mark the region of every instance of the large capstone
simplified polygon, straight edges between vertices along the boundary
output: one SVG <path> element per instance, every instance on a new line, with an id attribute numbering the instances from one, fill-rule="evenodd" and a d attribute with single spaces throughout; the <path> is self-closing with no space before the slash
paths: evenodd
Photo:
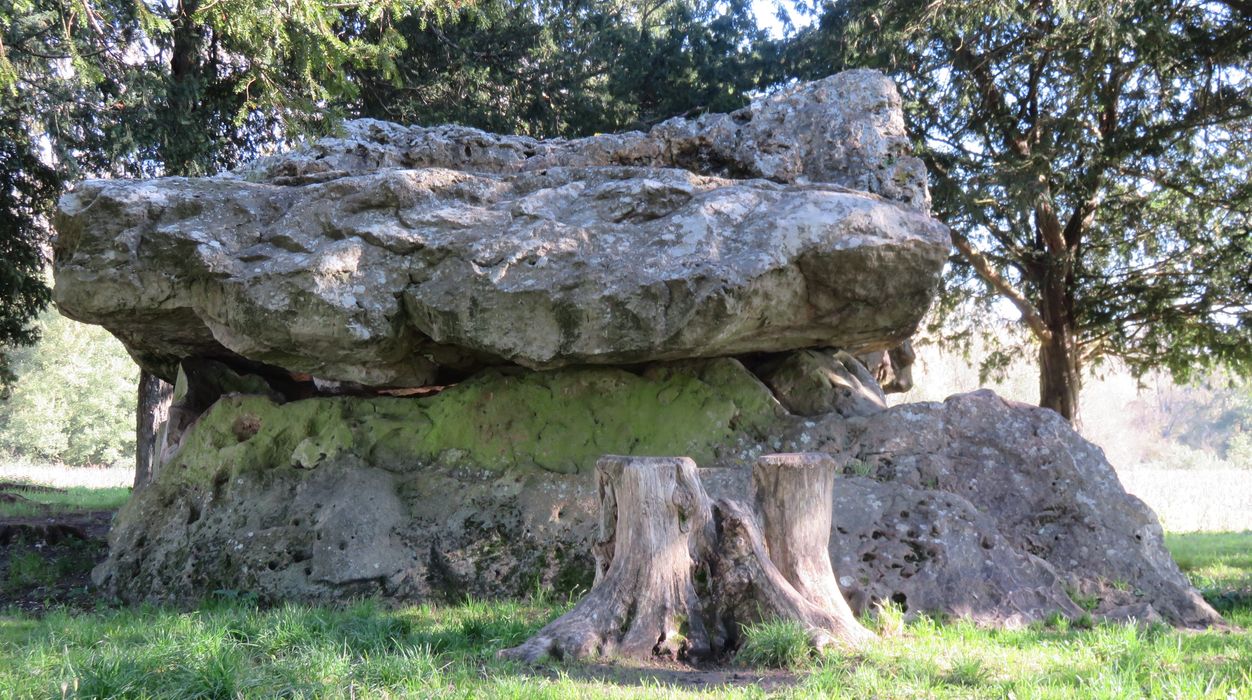
<path id="1" fill-rule="evenodd" d="M 146 368 L 172 380 L 177 361 L 190 356 L 254 361 L 327 380 L 376 387 L 418 387 L 463 377 L 483 367 L 510 364 L 539 369 L 588 364 L 613 365 L 834 346 L 862 353 L 894 347 L 912 335 L 936 287 L 949 244 L 945 228 L 926 214 L 924 170 L 907 152 L 898 96 L 890 82 L 874 72 L 856 71 L 791 89 L 732 114 L 666 122 L 649 132 L 545 142 L 454 127 L 408 128 L 372 121 L 350 122 L 344 135 L 214 178 L 87 181 L 62 199 L 57 218 L 56 301 L 63 314 L 111 329 Z"/>

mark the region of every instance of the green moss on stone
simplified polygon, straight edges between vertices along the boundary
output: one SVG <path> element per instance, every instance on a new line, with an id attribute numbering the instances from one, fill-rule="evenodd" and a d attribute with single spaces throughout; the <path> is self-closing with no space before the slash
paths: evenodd
<path id="1" fill-rule="evenodd" d="M 757 437 L 780 416 L 780 408 L 767 389 L 735 360 L 722 360 L 653 366 L 641 375 L 614 368 L 579 368 L 527 373 L 487 372 L 427 399 L 321 397 L 280 405 L 263 396 L 228 395 L 217 402 L 188 433 L 177 456 L 166 469 L 201 484 L 226 465 L 234 473 L 282 467 L 315 468 L 325 461 L 351 458 L 396 471 L 434 463 L 499 470 L 543 470 L 568 474 L 589 470 L 601 454 L 687 455 L 704 464 L 713 461 L 718 449 L 745 433 Z"/>

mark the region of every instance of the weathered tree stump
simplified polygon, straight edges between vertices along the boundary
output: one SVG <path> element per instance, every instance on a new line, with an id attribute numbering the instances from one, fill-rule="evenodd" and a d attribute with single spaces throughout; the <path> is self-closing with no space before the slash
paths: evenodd
<path id="1" fill-rule="evenodd" d="M 769 513 L 766 535 L 746 506 L 727 499 L 712 503 L 703 489 L 695 463 L 684 457 L 603 457 L 596 463 L 601 511 L 598 540 L 594 547 L 597 569 L 593 589 L 578 605 L 517 647 L 500 652 L 502 656 L 533 662 L 547 655 L 558 659 L 613 656 L 641 658 L 702 659 L 732 651 L 740 645 L 740 626 L 769 618 L 792 619 L 806 627 L 815 645 L 862 643 L 874 636 L 857 623 L 837 587 L 826 550 L 831 517 L 834 463 L 809 454 L 764 457 L 757 467 L 756 495 Z M 823 492 L 800 494 L 806 482 L 828 480 Z M 776 502 L 769 492 L 773 485 L 784 491 Z M 782 569 L 770 556 L 773 549 L 781 553 Z M 824 521 L 826 537 L 819 537 L 816 529 Z"/>
<path id="2" fill-rule="evenodd" d="M 836 622 L 826 629 L 840 640 L 856 643 L 873 637 L 856 619 L 838 586 L 829 553 L 834 487 L 837 466 L 833 457 L 823 452 L 762 455 L 755 464 L 752 480 L 753 503 L 761 522 L 768 555 L 781 574 L 801 596 L 826 611 Z"/>
<path id="3" fill-rule="evenodd" d="M 533 662 L 545 656 L 582 658 L 590 656 L 667 657 L 700 657 L 708 654 L 708 637 L 701 625 L 693 574 L 696 567 L 696 542 L 711 523 L 709 500 L 698 477 L 696 464 L 686 457 L 654 458 L 605 456 L 597 462 L 602 515 L 597 581 L 586 598 L 522 645 L 505 651 L 503 655 Z"/>
<path id="4" fill-rule="evenodd" d="M 169 417 L 170 408 L 173 398 L 173 387 L 159 377 L 150 373 L 146 370 L 141 370 L 137 391 L 136 426 L 136 469 L 133 487 L 135 491 L 142 489 L 155 478 L 160 465 L 160 446 L 158 438 L 163 424 Z"/>

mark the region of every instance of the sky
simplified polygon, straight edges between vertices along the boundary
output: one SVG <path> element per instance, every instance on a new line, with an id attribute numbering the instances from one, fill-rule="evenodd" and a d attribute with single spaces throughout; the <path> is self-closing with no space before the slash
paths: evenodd
<path id="1" fill-rule="evenodd" d="M 753 11 L 756 16 L 758 25 L 770 32 L 771 35 L 777 38 L 782 36 L 782 28 L 777 18 L 777 7 L 780 2 L 787 8 L 793 24 L 798 28 L 805 26 L 810 23 L 811 18 L 800 16 L 790 8 L 794 7 L 792 0 L 752 0 Z"/>

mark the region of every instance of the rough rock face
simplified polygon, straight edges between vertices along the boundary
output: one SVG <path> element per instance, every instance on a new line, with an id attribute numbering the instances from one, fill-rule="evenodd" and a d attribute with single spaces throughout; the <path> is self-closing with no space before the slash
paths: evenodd
<path id="1" fill-rule="evenodd" d="M 935 403 L 904 404 L 880 413 L 844 421 L 828 417 L 797 431 L 787 444 L 836 452 L 849 461 L 847 471 L 875 479 L 868 492 L 836 505 L 835 566 L 853 599 L 895 597 L 927 610 L 941 601 L 955 613 L 977 617 L 993 600 L 996 616 L 1019 614 L 1027 620 L 1048 609 L 1065 609 L 1057 593 L 1098 597 L 1100 613 L 1125 618 L 1132 609 L 1142 621 L 1148 613 L 1145 603 L 1167 621 L 1190 626 L 1210 625 L 1220 618 L 1190 585 L 1164 547 L 1163 532 L 1154 513 L 1140 499 L 1126 493 L 1100 449 L 1077 434 L 1064 419 L 1051 410 L 1005 401 L 987 389 Z"/>
<path id="2" fill-rule="evenodd" d="M 905 340 L 901 345 L 886 351 L 876 351 L 860 355 L 857 359 L 868 369 L 885 394 L 907 392 L 913 387 L 912 368 L 916 355 L 909 340 Z"/>
<path id="3" fill-rule="evenodd" d="M 526 137 L 497 135 L 462 126 L 408 127 L 375 120 L 350 121 L 342 138 L 325 139 L 307 149 L 259 160 L 239 170 L 242 178 L 285 185 L 322 181 L 389 168 L 443 167 L 482 173 L 510 174 L 555 168 L 615 165 L 681 169 L 696 173 L 736 179 L 761 178 L 783 183 L 824 182 L 875 194 L 923 211 L 929 208 L 926 171 L 921 160 L 912 155 L 902 113 L 902 100 L 893 83 L 873 70 L 853 70 L 789 87 L 729 114 L 709 114 L 690 120 L 675 117 L 648 131 L 544 141 Z"/>
<path id="4" fill-rule="evenodd" d="M 522 594 L 540 580 L 568 587 L 590 575 L 589 525 L 597 515 L 590 466 L 604 453 L 686 454 L 705 464 L 737 464 L 769 449 L 769 429 L 786 416 L 765 387 L 733 359 L 651 366 L 637 374 L 614 368 L 582 368 L 547 372 L 493 371 L 426 398 L 319 397 L 279 404 L 266 395 L 225 395 L 197 420 L 155 480 L 123 508 L 110 535 L 110 559 L 96 572 L 106 590 L 129 600 L 190 598 L 220 588 L 246 588 L 268 598 L 328 599 L 373 592 L 408 599 L 471 594 L 496 596 Z"/>
<path id="5" fill-rule="evenodd" d="M 889 81 L 874 72 L 854 71 L 780 93 L 732 114 L 669 121 L 648 132 L 549 143 L 458 128 L 411 129 L 373 121 L 350 123 L 346 135 L 215 178 L 85 182 L 62 199 L 57 217 L 56 302 L 64 314 L 111 329 L 145 367 L 171 380 L 179 358 L 242 358 L 325 379 L 377 387 L 417 387 L 462 377 L 484 367 L 511 363 L 540 370 L 580 364 L 622 364 L 788 350 L 829 344 L 860 352 L 890 348 L 911 336 L 934 291 L 948 246 L 945 228 L 925 213 L 924 170 L 906 151 L 898 94 Z"/>
<path id="6" fill-rule="evenodd" d="M 789 412 L 803 416 L 834 414 L 845 417 L 867 415 L 887 409 L 886 397 L 875 379 L 861 362 L 847 352 L 826 350 L 805 350 L 787 354 L 768 362 L 755 371 Z"/>
<path id="7" fill-rule="evenodd" d="M 898 343 L 913 332 L 935 286 L 947 248 L 944 227 L 917 212 L 872 197 L 823 185 L 793 186 L 709 178 L 671 169 L 596 167 L 497 177 L 442 169 L 390 170 L 297 187 L 280 187 L 231 179 L 86 182 L 60 202 L 56 301 L 74 317 L 104 324 L 142 357 L 238 356 L 327 379 L 377 386 L 419 386 L 437 382 L 441 366 L 464 372 L 508 362 L 536 369 L 583 364 L 616 364 L 782 350 L 825 344 L 864 348 Z"/>
<path id="8" fill-rule="evenodd" d="M 1096 596 L 1100 615 L 1157 614 L 1176 624 L 1201 625 L 1219 620 L 1170 561 L 1152 512 L 1122 490 L 1102 454 L 1046 410 L 1006 403 L 987 392 L 954 397 L 945 403 L 901 406 L 849 420 L 832 413 L 815 419 L 792 415 L 736 360 L 653 365 L 637 373 L 607 367 L 489 374 L 424 399 L 319 397 L 280 405 L 265 396 L 227 395 L 201 417 L 155 482 L 124 507 L 111 534 L 109 559 L 95 572 L 106 591 L 128 600 L 185 600 L 219 588 L 246 589 L 269 599 L 331 599 L 371 593 L 404 600 L 520 595 L 540 584 L 566 590 L 591 582 L 590 539 L 598 515 L 590 465 L 603 453 L 689 454 L 705 467 L 702 477 L 712 497 L 745 497 L 750 461 L 762 453 L 799 449 L 828 451 L 847 464 L 836 488 L 831 555 L 852 607 L 862 611 L 879 601 L 893 600 L 913 611 L 946 612 L 990 624 L 1020 624 L 1052 614 L 1081 615 L 1071 595 Z"/>

